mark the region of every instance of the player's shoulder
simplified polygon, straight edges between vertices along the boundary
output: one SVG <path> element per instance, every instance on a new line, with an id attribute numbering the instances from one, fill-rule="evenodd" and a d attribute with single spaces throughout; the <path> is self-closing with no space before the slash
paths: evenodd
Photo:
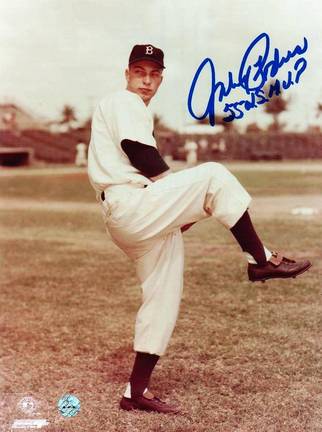
<path id="1" fill-rule="evenodd" d="M 120 104 L 121 103 L 134 105 L 132 104 L 140 104 L 139 96 L 134 93 L 127 90 L 119 90 L 110 93 L 106 95 L 99 101 L 99 105 L 103 106 Z"/>
<path id="2" fill-rule="evenodd" d="M 138 95 L 127 90 L 119 90 L 106 95 L 99 101 L 94 110 L 93 116 L 94 120 L 96 118 L 101 119 L 103 116 L 106 121 L 111 120 L 116 117 L 120 118 L 124 117 L 126 113 L 134 118 L 140 118 L 146 115 L 145 105 L 141 99 Z"/>
<path id="3" fill-rule="evenodd" d="M 102 98 L 98 105 L 105 112 L 108 110 L 117 111 L 134 110 L 138 111 L 143 109 L 144 105 L 140 97 L 136 94 L 127 90 L 120 90 L 109 94 Z"/>

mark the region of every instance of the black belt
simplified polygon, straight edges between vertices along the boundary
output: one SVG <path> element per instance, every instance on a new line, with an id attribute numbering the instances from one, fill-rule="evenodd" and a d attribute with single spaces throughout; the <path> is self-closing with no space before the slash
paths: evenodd
<path id="1" fill-rule="evenodd" d="M 105 194 L 103 190 L 101 193 L 101 198 L 104 202 L 105 198 Z M 149 185 L 144 185 L 144 188 L 148 186 Z"/>

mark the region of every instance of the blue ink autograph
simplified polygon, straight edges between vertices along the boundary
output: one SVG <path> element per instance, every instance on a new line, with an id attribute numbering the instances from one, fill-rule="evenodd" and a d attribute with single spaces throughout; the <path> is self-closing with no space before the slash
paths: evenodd
<path id="1" fill-rule="evenodd" d="M 231 71 L 228 72 L 228 82 L 226 86 L 222 81 L 217 81 L 215 67 L 213 61 L 209 58 L 205 58 L 200 65 L 197 70 L 192 81 L 188 97 L 188 109 L 192 117 L 198 120 L 205 119 L 208 115 L 210 125 L 214 127 L 215 123 L 216 102 L 222 102 L 230 93 L 234 89 L 239 87 L 243 89 L 249 97 L 233 103 L 225 103 L 223 111 L 229 114 L 223 119 L 227 122 L 237 119 L 241 119 L 244 115 L 243 109 L 248 111 L 268 101 L 274 94 L 279 95 L 282 88 L 286 91 L 291 85 L 298 84 L 300 78 L 307 66 L 307 60 L 303 57 L 298 57 L 293 66 L 293 70 L 287 71 L 287 78 L 281 81 L 278 78 L 270 87 L 268 93 L 267 98 L 262 88 L 266 84 L 267 80 L 275 77 L 282 66 L 286 65 L 293 57 L 300 56 L 306 52 L 308 48 L 308 41 L 304 36 L 303 46 L 297 45 L 292 51 L 288 50 L 286 56 L 281 56 L 279 50 L 275 47 L 272 59 L 268 59 L 270 48 L 270 39 L 267 33 L 260 33 L 251 43 L 247 49 L 242 59 L 238 73 L 238 80 L 236 81 Z M 192 106 L 195 89 L 201 73 L 207 65 L 209 65 L 211 76 L 211 86 L 209 98 L 205 111 L 202 115 L 195 114 Z M 259 48 L 259 43 L 264 43 L 264 49 L 258 56 L 255 63 L 251 63 L 250 57 L 256 55 L 255 50 Z"/>

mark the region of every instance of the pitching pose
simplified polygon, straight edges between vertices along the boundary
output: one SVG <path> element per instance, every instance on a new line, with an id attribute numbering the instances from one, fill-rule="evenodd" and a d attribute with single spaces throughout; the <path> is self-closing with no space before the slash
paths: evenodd
<path id="1" fill-rule="evenodd" d="M 153 119 L 148 107 L 150 101 L 157 91 L 163 79 L 164 59 L 163 51 L 151 45 L 135 45 L 130 54 L 128 67 L 125 72 L 127 87 L 103 99 L 97 106 L 93 116 L 91 137 L 88 156 L 88 175 L 101 206 L 106 227 L 113 241 L 135 264 L 142 291 L 142 303 L 137 314 L 135 325 L 134 350 L 136 355 L 132 372 L 124 394 L 120 402 L 120 408 L 128 410 L 137 409 L 167 413 L 176 413 L 179 409 L 159 399 L 148 390 L 150 376 L 160 356 L 164 355 L 177 320 L 183 287 L 184 257 L 184 246 L 182 233 L 194 223 L 211 216 L 229 229 L 243 250 L 248 261 L 248 276 L 251 281 L 263 281 L 273 278 L 290 278 L 304 272 L 312 265 L 309 261 L 296 262 L 269 250 L 262 244 L 252 224 L 248 210 L 252 198 L 235 177 L 221 163 L 209 162 L 173 173 L 159 154 L 153 131 Z"/>

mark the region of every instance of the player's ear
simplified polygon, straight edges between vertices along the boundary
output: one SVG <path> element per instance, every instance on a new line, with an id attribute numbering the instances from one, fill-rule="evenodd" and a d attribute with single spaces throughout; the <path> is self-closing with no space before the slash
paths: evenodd
<path id="1" fill-rule="evenodd" d="M 128 67 L 125 71 L 125 77 L 127 82 L 129 82 L 129 71 Z"/>

